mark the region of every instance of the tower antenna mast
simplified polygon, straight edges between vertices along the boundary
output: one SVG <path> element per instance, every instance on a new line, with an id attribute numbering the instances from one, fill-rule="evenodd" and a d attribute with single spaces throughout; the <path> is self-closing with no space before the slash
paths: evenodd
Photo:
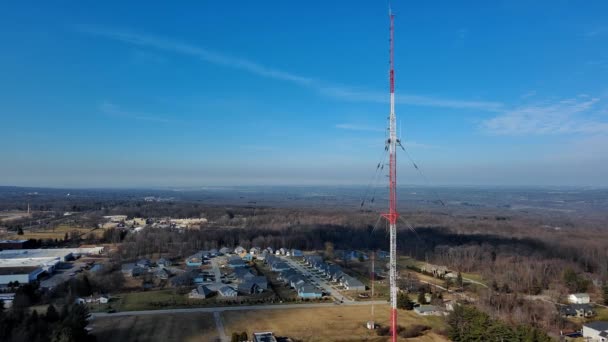
<path id="1" fill-rule="evenodd" d="M 394 16 L 389 7 L 390 31 L 390 65 L 389 76 L 390 98 L 389 136 L 386 142 L 386 147 L 389 152 L 389 212 L 382 214 L 387 220 L 389 224 L 390 248 L 389 274 L 390 288 L 391 318 L 391 342 L 397 342 L 397 283 L 396 285 L 397 275 L 396 236 L 397 232 L 396 225 L 399 215 L 397 212 L 396 180 L 397 176 L 396 171 L 396 154 L 397 146 L 396 117 L 394 109 L 395 105 L 394 88 L 394 60 L 393 56 L 394 34 Z"/>

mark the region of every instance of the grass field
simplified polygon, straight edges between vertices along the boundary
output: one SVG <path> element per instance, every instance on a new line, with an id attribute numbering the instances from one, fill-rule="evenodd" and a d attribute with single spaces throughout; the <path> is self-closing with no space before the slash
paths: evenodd
<path id="1" fill-rule="evenodd" d="M 364 327 L 371 316 L 371 307 L 349 306 L 337 306 L 326 308 L 311 308 L 276 310 L 226 311 L 221 313 L 225 329 L 225 333 L 229 338 L 233 332 L 247 331 L 250 337 L 252 332 L 273 331 L 278 336 L 290 337 L 307 342 L 318 341 L 388 341 L 388 337 L 379 337 Z M 93 332 L 100 341 L 123 341 L 127 342 L 144 341 L 216 341 L 218 335 L 212 314 L 204 313 L 190 313 L 188 314 L 171 314 L 97 318 L 92 322 Z M 399 310 L 399 324 L 406 327 L 412 324 L 424 324 L 436 329 L 442 329 L 444 325 L 443 320 L 437 317 L 421 317 L 411 312 Z M 378 305 L 375 309 L 375 321 L 384 325 L 388 324 L 388 305 Z M 432 342 L 447 341 L 445 337 L 431 331 L 418 338 L 407 339 L 407 341 Z"/>
<path id="2" fill-rule="evenodd" d="M 308 342 L 317 341 L 387 341 L 388 338 L 376 336 L 375 332 L 366 329 L 365 324 L 371 317 L 371 306 L 338 306 L 329 308 L 311 308 L 280 310 L 224 312 L 222 315 L 226 332 L 229 337 L 232 332 L 245 330 L 250 334 L 255 331 L 273 331 L 276 335 L 294 338 Z M 399 324 L 405 327 L 412 324 L 424 324 L 436 329 L 440 329 L 444 327 L 443 319 L 436 317 L 421 317 L 410 311 L 399 310 Z M 380 324 L 389 325 L 389 309 L 387 305 L 376 305 L 375 310 L 375 321 Z M 445 338 L 433 332 L 429 332 L 425 336 L 406 340 L 410 341 L 448 341 Z"/>
<path id="3" fill-rule="evenodd" d="M 191 314 L 169 314 L 159 315 L 100 318 L 93 320 L 89 326 L 93 328 L 91 333 L 96 336 L 98 341 L 122 341 L 126 342 L 147 341 L 154 342 L 177 341 L 192 342 L 197 341 L 214 341 L 217 335 L 217 332 L 212 314 L 206 313 L 195 313 Z"/>
<path id="4" fill-rule="evenodd" d="M 80 234 L 84 234 L 81 238 L 86 238 L 91 231 L 92 228 L 78 227 L 66 225 L 59 225 L 58 227 L 41 230 L 29 230 L 26 226 L 24 229 L 24 234 L 22 235 L 12 234 L 7 237 L 9 239 L 54 239 L 63 240 L 66 233 L 69 235 L 74 231 L 76 231 Z M 92 232 L 95 236 L 101 236 L 103 233 L 103 229 L 98 229 Z"/>

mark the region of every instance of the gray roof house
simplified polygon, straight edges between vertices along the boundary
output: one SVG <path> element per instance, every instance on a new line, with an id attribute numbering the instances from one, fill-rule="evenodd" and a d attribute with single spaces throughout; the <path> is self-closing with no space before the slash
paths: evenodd
<path id="1" fill-rule="evenodd" d="M 341 280 L 342 285 L 348 290 L 361 291 L 365 291 L 366 287 L 365 286 L 362 282 L 357 279 L 353 277 L 348 275 L 344 275 Z"/>
<path id="2" fill-rule="evenodd" d="M 249 295 L 262 292 L 263 290 L 259 288 L 259 287 L 255 282 L 251 281 L 246 281 L 244 282 L 239 284 L 237 289 L 239 293 Z"/>
<path id="3" fill-rule="evenodd" d="M 571 304 L 565 305 L 560 307 L 560 312 L 562 316 L 569 317 L 585 317 L 585 318 L 594 316 L 595 312 L 590 304 Z"/>
<path id="4" fill-rule="evenodd" d="M 430 315 L 436 316 L 440 316 L 445 314 L 445 312 L 443 309 L 433 305 L 421 305 L 419 306 L 414 308 L 415 313 L 416 313 L 423 316 L 432 316 Z"/>
<path id="5" fill-rule="evenodd" d="M 172 275 L 170 271 L 169 271 L 165 268 L 160 268 L 155 272 L 155 276 L 160 279 L 167 279 Z"/>
<path id="6" fill-rule="evenodd" d="M 608 342 L 608 321 L 596 321 L 584 324 L 582 330 L 583 338 L 588 339 L 585 341 L 596 342 Z"/>
<path id="7" fill-rule="evenodd" d="M 156 263 L 158 267 L 168 267 L 172 265 L 171 261 L 168 259 L 164 258 L 160 258 Z"/>
<path id="8" fill-rule="evenodd" d="M 218 289 L 218 294 L 223 297 L 235 297 L 237 296 L 237 292 L 234 288 L 227 286 L 223 286 Z"/>
<path id="9" fill-rule="evenodd" d="M 228 261 L 228 266 L 232 268 L 239 268 L 246 267 L 247 265 L 241 258 L 237 257 L 231 257 Z"/>
<path id="10" fill-rule="evenodd" d="M 213 291 L 206 286 L 204 285 L 200 285 L 190 293 L 190 298 L 206 298 L 210 297 L 213 293 L 215 291 Z"/>
<path id="11" fill-rule="evenodd" d="M 256 276 L 248 280 L 254 283 L 262 290 L 268 290 L 268 281 L 266 277 L 264 276 Z"/>
<path id="12" fill-rule="evenodd" d="M 235 268 L 233 273 L 234 273 L 235 278 L 239 280 L 239 281 L 243 281 L 248 280 L 255 277 L 255 276 L 249 269 L 245 268 Z"/>
<path id="13" fill-rule="evenodd" d="M 311 285 L 304 285 L 298 288 L 298 296 L 301 298 L 321 298 L 322 296 L 322 292 Z"/>
<path id="14" fill-rule="evenodd" d="M 145 258 L 144 258 L 137 261 L 136 266 L 137 266 L 144 268 L 152 266 L 151 265 L 151 261 L 149 259 Z"/>

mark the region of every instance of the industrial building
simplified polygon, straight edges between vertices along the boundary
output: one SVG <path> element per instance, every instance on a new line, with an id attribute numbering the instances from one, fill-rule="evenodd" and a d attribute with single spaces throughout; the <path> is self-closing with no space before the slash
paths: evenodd
<path id="1" fill-rule="evenodd" d="M 33 247 L 33 241 L 27 240 L 0 240 L 0 250 L 5 250 L 24 249 L 32 247 Z"/>
<path id="2" fill-rule="evenodd" d="M 103 247 L 92 247 L 88 248 L 74 248 L 52 249 L 22 249 L 6 250 L 0 251 L 0 286 L 4 286 L 12 282 L 29 283 L 38 280 L 40 275 L 44 273 L 52 274 L 60 263 L 70 261 L 82 255 L 99 254 L 103 249 Z"/>

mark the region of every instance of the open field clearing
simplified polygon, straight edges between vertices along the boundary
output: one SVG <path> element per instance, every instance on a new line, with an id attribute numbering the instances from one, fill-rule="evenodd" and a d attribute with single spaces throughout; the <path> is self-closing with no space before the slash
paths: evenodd
<path id="1" fill-rule="evenodd" d="M 5 221 L 17 220 L 18 219 L 27 217 L 30 215 L 25 211 L 6 211 L 4 212 L 0 212 L 0 222 Z"/>
<path id="2" fill-rule="evenodd" d="M 246 311 L 223 312 L 222 316 L 228 337 L 232 332 L 245 330 L 249 334 L 255 331 L 273 331 L 278 336 L 284 336 L 306 341 L 387 341 L 389 337 L 379 337 L 364 326 L 371 316 L 371 306 L 337 306 L 329 308 L 311 308 L 257 311 L 253 310 Z M 436 317 L 421 317 L 410 311 L 399 310 L 399 324 L 406 327 L 413 324 L 423 324 L 439 330 L 444 327 L 443 319 Z M 389 305 L 375 305 L 375 320 L 379 325 L 389 325 Z M 407 341 L 447 341 L 447 339 L 433 332 L 429 332 L 420 338 L 407 339 Z"/>
<path id="3" fill-rule="evenodd" d="M 16 233 L 8 235 L 6 239 L 54 239 L 63 240 L 67 232 L 68 236 L 73 232 L 78 232 L 78 234 L 82 234 L 82 239 L 86 239 L 88 235 L 92 233 L 97 237 L 102 237 L 104 229 L 97 229 L 92 231 L 93 228 L 78 227 L 74 226 L 64 225 L 60 225 L 54 228 L 41 229 L 31 230 L 26 227 L 23 228 L 24 234 L 22 235 L 17 235 Z"/>
<path id="4" fill-rule="evenodd" d="M 370 319 L 371 306 L 337 306 L 335 307 L 264 310 L 255 310 L 225 311 L 221 313 L 226 336 L 230 336 L 234 332 L 246 331 L 251 336 L 251 332 L 272 331 L 278 336 L 289 337 L 308 342 L 317 341 L 388 341 L 389 337 L 380 337 L 365 328 L 366 321 Z M 93 319 L 91 325 L 99 341 L 217 341 L 218 333 L 211 313 L 181 313 L 175 314 L 105 317 Z M 411 312 L 399 310 L 399 324 L 406 327 L 413 324 L 421 324 L 429 326 L 436 330 L 444 328 L 443 319 L 436 317 L 421 317 Z M 399 340 L 427 342 L 448 341 L 444 337 L 430 330 L 422 337 Z M 375 319 L 378 324 L 388 325 L 388 305 L 377 305 Z"/>
<path id="5" fill-rule="evenodd" d="M 108 318 L 95 318 L 89 326 L 93 328 L 92 333 L 96 336 L 98 341 L 121 341 L 125 342 L 146 341 L 154 342 L 177 341 L 191 342 L 198 341 L 214 341 L 217 335 L 217 331 L 212 314 L 208 313 L 193 313 L 189 314 L 173 314 Z"/>

